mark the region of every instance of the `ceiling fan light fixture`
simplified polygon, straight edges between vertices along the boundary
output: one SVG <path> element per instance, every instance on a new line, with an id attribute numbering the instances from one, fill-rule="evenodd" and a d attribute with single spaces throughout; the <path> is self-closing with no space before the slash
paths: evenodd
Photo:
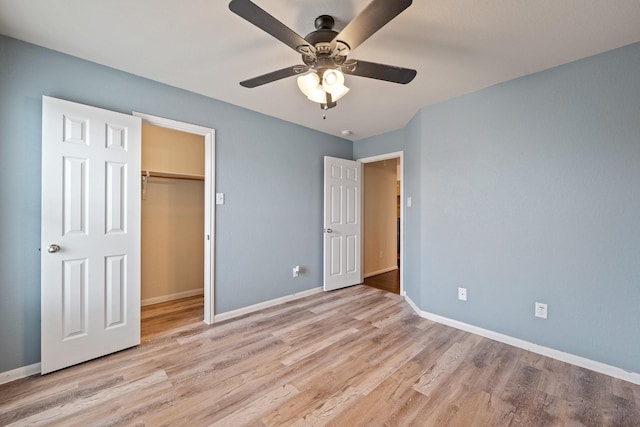
<path id="1" fill-rule="evenodd" d="M 298 86 L 302 93 L 311 101 L 322 104 L 333 105 L 350 90 L 344 84 L 344 74 L 338 69 L 328 69 L 320 72 L 312 71 L 303 75 L 300 75 L 297 79 Z M 331 103 L 327 103 L 327 94 L 331 95 Z"/>

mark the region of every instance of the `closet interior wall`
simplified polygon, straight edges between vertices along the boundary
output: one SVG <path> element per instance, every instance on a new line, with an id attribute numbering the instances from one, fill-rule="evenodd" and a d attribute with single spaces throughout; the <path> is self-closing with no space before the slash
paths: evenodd
<path id="1" fill-rule="evenodd" d="M 142 135 L 142 170 L 143 178 L 141 268 L 141 292 L 142 306 L 204 293 L 204 137 L 148 124 L 143 124 Z"/>

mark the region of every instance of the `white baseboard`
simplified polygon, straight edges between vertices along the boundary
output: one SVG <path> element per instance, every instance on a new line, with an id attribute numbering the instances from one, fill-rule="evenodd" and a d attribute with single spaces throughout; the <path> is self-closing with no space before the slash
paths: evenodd
<path id="1" fill-rule="evenodd" d="M 0 373 L 0 384 L 4 384 L 9 382 L 37 374 L 40 374 L 41 370 L 41 363 L 36 363 L 34 364 L 14 369 L 6 372 Z"/>
<path id="2" fill-rule="evenodd" d="M 214 318 L 214 322 L 219 322 L 267 308 L 286 302 L 322 292 L 323 288 L 321 287 L 311 289 L 286 296 L 263 302 L 260 303 L 215 315 Z"/>
<path id="3" fill-rule="evenodd" d="M 189 297 L 204 294 L 204 288 L 200 288 L 196 289 L 162 296 L 145 299 L 141 301 L 141 306 L 151 305 L 175 300 Z"/>
<path id="4" fill-rule="evenodd" d="M 428 312 L 420 310 L 414 302 L 406 295 L 405 299 L 417 314 L 422 317 L 444 325 L 465 331 L 532 352 L 564 362 L 620 379 L 627 381 L 634 384 L 640 385 L 640 373 L 631 372 L 624 369 L 551 348 L 540 345 L 472 325 Z"/>
<path id="5" fill-rule="evenodd" d="M 362 276 L 365 278 L 366 278 L 381 274 L 382 274 L 396 270 L 398 270 L 398 266 L 396 265 L 394 265 L 394 266 L 379 270 L 367 273 Z"/>

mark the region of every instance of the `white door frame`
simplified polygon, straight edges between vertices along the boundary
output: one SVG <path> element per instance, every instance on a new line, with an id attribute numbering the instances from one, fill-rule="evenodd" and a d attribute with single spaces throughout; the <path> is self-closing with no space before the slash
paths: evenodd
<path id="1" fill-rule="evenodd" d="M 215 208 L 212 203 L 215 199 L 215 129 L 200 126 L 136 112 L 132 112 L 134 116 L 141 118 L 144 123 L 203 136 L 205 144 L 205 179 L 204 183 L 205 193 L 205 211 L 204 215 L 205 219 L 204 230 L 205 235 L 204 286 L 204 323 L 209 324 L 214 323 L 215 305 L 215 239 Z"/>
<path id="2" fill-rule="evenodd" d="M 400 176 L 400 198 L 401 202 L 400 207 L 401 212 L 400 215 L 400 295 L 405 297 L 404 282 L 404 262 L 405 258 L 404 251 L 404 218 L 405 214 L 404 197 L 404 172 L 403 151 L 399 151 L 395 152 L 389 153 L 363 158 L 356 159 L 363 164 L 386 160 L 397 159 L 399 158 Z M 362 271 L 364 271 L 364 240 L 363 238 L 362 257 Z M 362 210 L 360 215 L 364 216 L 364 210 Z M 360 221 L 364 221 L 363 217 Z"/>

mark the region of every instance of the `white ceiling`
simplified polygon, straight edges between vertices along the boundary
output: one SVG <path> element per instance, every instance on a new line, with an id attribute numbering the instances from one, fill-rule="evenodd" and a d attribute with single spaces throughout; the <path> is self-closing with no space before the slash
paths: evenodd
<path id="1" fill-rule="evenodd" d="M 243 88 L 237 82 L 302 62 L 300 56 L 291 49 L 229 11 L 226 0 L 0 0 L 0 33 L 19 39 L 224 101 L 334 135 L 346 129 L 354 133 L 349 139 L 355 140 L 403 127 L 421 107 L 484 88 L 508 80 L 640 41 L 640 0 L 415 0 L 410 7 L 351 53 L 348 57 L 417 69 L 417 78 L 407 86 L 352 76 L 346 76 L 346 85 L 352 89 L 323 119 L 319 105 L 308 101 L 299 91 L 294 77 L 252 89 Z M 333 15 L 339 32 L 370 0 L 253 0 L 258 5 L 302 36 L 312 31 L 315 17 L 322 14 Z"/>

